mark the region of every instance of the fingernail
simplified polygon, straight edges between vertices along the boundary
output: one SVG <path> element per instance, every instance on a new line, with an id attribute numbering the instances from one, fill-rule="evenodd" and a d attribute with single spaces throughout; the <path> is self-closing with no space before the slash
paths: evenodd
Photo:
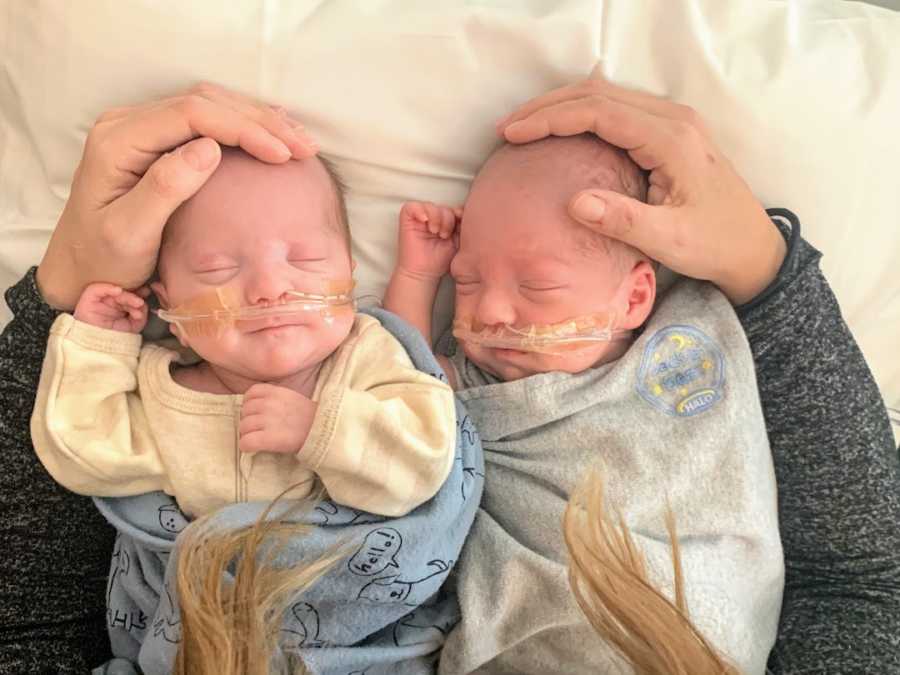
<path id="1" fill-rule="evenodd" d="M 573 209 L 580 218 L 590 221 L 597 222 L 602 219 L 606 209 L 606 203 L 600 198 L 591 194 L 584 194 L 577 199 L 573 205 Z"/>
<path id="2" fill-rule="evenodd" d="M 511 123 L 502 131 L 502 135 L 508 137 L 510 133 L 515 133 L 515 129 L 522 128 L 526 125 L 526 120 L 518 120 Z"/>
<path id="3" fill-rule="evenodd" d="M 197 171 L 205 171 L 212 167 L 218 157 L 218 150 L 217 143 L 213 140 L 208 138 L 204 138 L 192 142 L 181 148 L 180 153 L 184 161 L 192 168 Z"/>
<path id="4" fill-rule="evenodd" d="M 294 138 L 307 150 L 315 154 L 320 148 L 317 142 L 307 135 L 300 129 L 295 128 L 293 131 Z"/>
<path id="5" fill-rule="evenodd" d="M 276 138 L 273 145 L 278 152 L 282 159 L 289 159 L 293 154 L 286 144 Z"/>

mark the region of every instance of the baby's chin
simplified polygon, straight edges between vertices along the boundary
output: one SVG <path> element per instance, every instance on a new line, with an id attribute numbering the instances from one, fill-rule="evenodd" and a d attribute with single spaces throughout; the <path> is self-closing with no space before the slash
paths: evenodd
<path id="1" fill-rule="evenodd" d="M 592 349 L 588 352 L 562 352 L 558 354 L 551 354 L 510 349 L 500 349 L 475 346 L 465 346 L 464 350 L 468 359 L 483 370 L 506 382 L 513 381 L 539 374 L 553 372 L 564 372 L 575 374 L 585 371 L 599 364 L 603 359 L 604 349 Z"/>
<path id="2" fill-rule="evenodd" d="M 219 366 L 252 381 L 276 384 L 288 381 L 293 377 L 309 369 L 317 366 L 325 359 L 317 358 L 311 358 L 306 355 L 290 354 L 278 355 L 268 354 L 263 357 L 241 359 L 226 363 L 219 364 Z"/>

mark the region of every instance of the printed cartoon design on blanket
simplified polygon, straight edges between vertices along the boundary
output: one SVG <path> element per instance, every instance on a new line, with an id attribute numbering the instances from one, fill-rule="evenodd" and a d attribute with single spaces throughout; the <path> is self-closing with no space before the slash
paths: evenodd
<path id="1" fill-rule="evenodd" d="M 159 522 L 161 527 L 168 532 L 178 534 L 187 526 L 188 522 L 175 503 L 159 507 L 158 511 L 159 515 Z"/>
<path id="2" fill-rule="evenodd" d="M 369 513 L 356 509 L 340 505 L 330 501 L 323 501 L 316 506 L 314 510 L 321 518 L 318 524 L 330 526 L 341 526 L 381 522 L 385 520 L 385 517 Z"/>
<path id="3" fill-rule="evenodd" d="M 318 648 L 325 644 L 320 638 L 320 621 L 318 612 L 312 605 L 306 602 L 298 602 L 291 607 L 290 614 L 287 620 L 291 628 L 283 628 L 282 647 L 287 650 L 303 648 Z"/>
<path id="4" fill-rule="evenodd" d="M 121 536 L 117 536 L 112 557 L 112 568 L 107 588 L 107 625 L 111 628 L 123 629 L 129 633 L 135 630 L 140 631 L 146 631 L 148 616 L 138 608 L 128 609 L 118 607 L 112 600 L 118 587 L 123 585 L 123 578 L 131 571 L 131 559 L 127 550 L 123 549 L 121 541 Z"/>
<path id="5" fill-rule="evenodd" d="M 484 477 L 484 473 L 474 466 L 464 466 L 461 455 L 454 458 L 461 463 L 463 478 L 461 490 L 463 502 L 476 488 L 475 482 L 478 482 L 477 488 L 480 494 L 482 483 L 478 481 L 483 481 Z M 464 443 L 473 443 L 477 437 L 477 433 L 469 415 L 463 415 L 457 422 L 457 430 Z"/>
<path id="6" fill-rule="evenodd" d="M 431 560 L 427 565 L 435 570 L 416 580 L 411 581 L 401 580 L 399 574 L 378 578 L 363 587 L 359 594 L 359 599 L 364 599 L 378 603 L 402 603 L 412 607 L 418 606 L 425 602 L 438 591 L 454 561 Z"/>
<path id="7" fill-rule="evenodd" d="M 380 573 L 389 568 L 400 568 L 395 558 L 403 544 L 402 535 L 394 528 L 379 528 L 368 533 L 362 545 L 348 561 L 348 569 L 354 574 L 361 576 L 372 576 Z"/>
<path id="8" fill-rule="evenodd" d="M 169 588 L 167 583 L 163 587 L 165 599 L 159 616 L 153 624 L 153 636 L 161 636 L 166 641 L 173 644 L 179 643 L 181 639 L 181 629 L 180 618 L 175 608 Z"/>
<path id="9" fill-rule="evenodd" d="M 458 617 L 448 618 L 440 611 L 434 612 L 434 605 L 423 605 L 408 614 L 395 624 L 393 632 L 393 638 L 395 646 L 409 646 L 432 642 L 438 645 L 442 644 L 445 637 L 458 621 Z"/>

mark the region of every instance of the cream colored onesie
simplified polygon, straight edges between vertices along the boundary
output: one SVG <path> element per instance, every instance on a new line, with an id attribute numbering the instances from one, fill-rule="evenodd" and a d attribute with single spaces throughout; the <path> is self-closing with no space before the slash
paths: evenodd
<path id="1" fill-rule="evenodd" d="M 98 496 L 125 496 L 161 490 L 175 497 L 184 513 L 196 517 L 233 502 L 271 500 L 292 485 L 304 484 L 289 497 L 308 495 L 317 476 L 333 501 L 364 511 L 400 517 L 433 496 L 445 480 L 454 460 L 456 426 L 453 393 L 445 383 L 415 369 L 401 344 L 373 318 L 359 313 L 347 340 L 323 363 L 313 396 L 319 407 L 305 444 L 297 454 L 239 453 L 237 442 L 242 396 L 196 392 L 174 382 L 169 370 L 179 353 L 156 345 L 141 346 L 141 335 L 93 327 L 64 314 L 52 326 L 31 425 L 34 447 L 42 463 L 56 481 L 74 492 Z"/>

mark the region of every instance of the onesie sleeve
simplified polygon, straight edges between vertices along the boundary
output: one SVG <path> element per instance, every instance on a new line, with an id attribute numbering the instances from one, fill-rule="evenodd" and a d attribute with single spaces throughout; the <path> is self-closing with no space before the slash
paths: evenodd
<path id="1" fill-rule="evenodd" d="M 137 391 L 137 371 L 141 342 L 140 335 L 99 328 L 76 320 L 71 315 L 61 314 L 51 328 L 31 423 L 33 442 L 38 457 L 55 480 L 73 492 L 98 496 L 125 496 L 165 489 L 163 465 Z"/>
<path id="2" fill-rule="evenodd" d="M 801 673 L 900 672 L 900 466 L 884 403 L 863 356 L 841 315 L 840 307 L 818 265 L 821 254 L 801 238 L 799 221 L 787 210 L 775 209 L 768 211 L 788 242 L 788 253 L 778 277 L 757 299 L 737 309 L 752 350 L 778 484 L 780 525 L 785 557 L 786 579 L 779 634 L 768 666 L 775 673 Z"/>
<path id="3" fill-rule="evenodd" d="M 316 419 L 298 458 L 319 476 L 331 499 L 338 503 L 372 513 L 393 517 L 402 516 L 434 496 L 449 474 L 454 460 L 456 437 L 456 420 L 453 393 L 448 385 L 416 369 L 400 343 L 374 319 L 368 317 L 353 344 L 344 348 L 335 369 L 321 393 Z"/>

